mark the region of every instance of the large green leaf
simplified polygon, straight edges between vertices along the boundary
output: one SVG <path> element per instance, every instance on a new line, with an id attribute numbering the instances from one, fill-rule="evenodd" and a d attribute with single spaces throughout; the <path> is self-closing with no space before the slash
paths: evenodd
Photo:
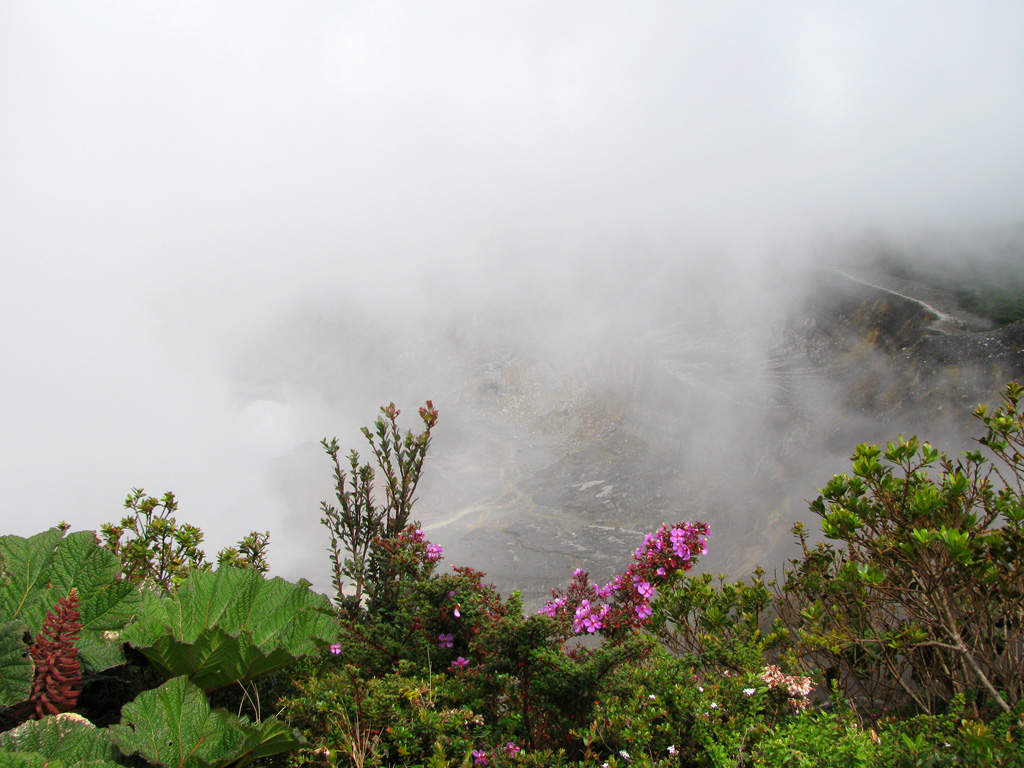
<path id="1" fill-rule="evenodd" d="M 68 766 L 116 766 L 120 754 L 106 730 L 97 728 L 85 718 L 71 713 L 64 713 L 39 720 L 30 720 L 10 731 L 0 734 L 0 752 L 3 756 L 3 765 L 7 766 L 12 755 L 6 753 L 38 754 L 47 760 L 43 765 L 53 765 L 53 761 L 59 761 Z"/>
<path id="2" fill-rule="evenodd" d="M 124 630 L 123 638 L 142 652 L 166 678 L 185 674 L 204 690 L 208 691 L 251 678 L 284 666 L 300 656 L 314 653 L 337 633 L 329 599 L 310 590 L 307 583 L 292 584 L 280 578 L 266 579 L 254 569 L 222 568 L 215 572 L 195 572 L 170 596 L 146 594 L 139 619 Z"/>
<path id="3" fill-rule="evenodd" d="M 15 620 L 24 622 L 33 637 L 41 630 L 45 614 L 74 587 L 78 590 L 82 630 L 79 643 L 80 656 L 87 670 L 98 671 L 124 663 L 119 631 L 138 611 L 140 600 L 138 588 L 131 583 L 117 580 L 121 564 L 114 554 L 101 547 L 93 531 L 79 531 L 65 537 L 58 528 L 54 528 L 27 539 L 15 536 L 0 537 L 0 622 Z"/>
<path id="4" fill-rule="evenodd" d="M 121 724 L 109 726 L 114 743 L 127 755 L 137 754 L 154 765 L 181 768 L 220 768 L 234 763 L 245 764 L 256 757 L 269 755 L 302 746 L 303 742 L 273 718 L 257 726 L 224 710 L 211 711 L 205 694 L 184 677 L 176 677 L 166 682 L 157 689 L 140 694 L 134 701 L 123 708 Z"/>
<path id="5" fill-rule="evenodd" d="M 103 760 L 78 761 L 71 763 L 66 763 L 59 759 L 50 759 L 38 753 L 12 753 L 4 756 L 3 768 L 122 768 L 121 764 Z"/>
<path id="6" fill-rule="evenodd" d="M 27 653 L 27 647 L 24 638 L 28 630 L 26 625 L 17 621 L 10 621 L 0 624 L 0 707 L 7 707 L 27 699 L 30 695 L 34 671 L 33 664 Z"/>
<path id="7" fill-rule="evenodd" d="M 63 539 L 60 529 L 54 528 L 26 539 L 12 535 L 0 537 L 0 622 L 18 619 L 29 625 L 34 635 L 41 629 L 43 619 L 48 608 L 44 597 L 49 588 L 51 567 L 58 543 Z"/>

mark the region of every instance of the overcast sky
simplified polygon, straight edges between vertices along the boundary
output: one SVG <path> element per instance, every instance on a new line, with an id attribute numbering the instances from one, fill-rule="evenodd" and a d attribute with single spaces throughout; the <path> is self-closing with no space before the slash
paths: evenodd
<path id="1" fill-rule="evenodd" d="M 1017 2 L 480 2 L 212 2 L 208 0 L 0 0 L 0 404 L 0 493 L 5 531 L 27 535 L 64 518 L 83 528 L 116 518 L 129 487 L 178 492 L 186 518 L 224 536 L 276 525 L 276 508 L 263 483 L 267 463 L 305 441 L 340 432 L 350 424 L 274 423 L 234 391 L 229 368 L 236 351 L 299 305 L 354 301 L 364 307 L 385 290 L 419 303 L 508 283 L 512 277 L 567 278 L 557 265 L 585 264 L 591 252 L 643 242 L 680 256 L 699 246 L 751 265 L 774 253 L 864 231 L 1016 224 L 1024 222 L 1024 4 Z"/>

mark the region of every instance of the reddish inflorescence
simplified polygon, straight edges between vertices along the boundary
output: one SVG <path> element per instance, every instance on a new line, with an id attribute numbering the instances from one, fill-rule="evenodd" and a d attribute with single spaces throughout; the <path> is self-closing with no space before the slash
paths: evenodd
<path id="1" fill-rule="evenodd" d="M 60 600 L 53 611 L 47 612 L 43 627 L 29 651 L 35 667 L 35 674 L 30 701 L 34 706 L 36 718 L 68 711 L 74 708 L 78 698 L 81 682 L 77 643 L 81 629 L 77 590 L 72 588 L 68 596 Z"/>

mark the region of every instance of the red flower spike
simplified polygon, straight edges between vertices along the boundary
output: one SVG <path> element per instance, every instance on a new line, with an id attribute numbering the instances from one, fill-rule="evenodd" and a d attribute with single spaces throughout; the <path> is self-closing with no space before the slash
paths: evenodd
<path id="1" fill-rule="evenodd" d="M 53 611 L 47 612 L 43 627 L 30 650 L 30 655 L 35 666 L 35 673 L 30 702 L 34 707 L 36 718 L 68 711 L 76 706 L 81 685 L 80 668 L 76 643 L 81 629 L 77 590 L 72 588 L 68 596 L 60 600 Z"/>

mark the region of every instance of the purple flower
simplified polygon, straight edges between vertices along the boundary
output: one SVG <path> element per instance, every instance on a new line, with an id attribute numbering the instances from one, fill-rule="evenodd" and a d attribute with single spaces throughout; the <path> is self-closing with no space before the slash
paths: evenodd
<path id="1" fill-rule="evenodd" d="M 339 643 L 335 643 L 330 645 L 329 649 L 331 653 L 336 655 L 342 653 L 342 645 Z"/>
<path id="2" fill-rule="evenodd" d="M 453 614 L 455 618 L 461 618 L 460 607 L 457 603 L 453 611 Z"/>
<path id="3" fill-rule="evenodd" d="M 652 615 L 652 610 L 650 604 L 645 601 L 637 605 L 634 609 L 639 619 L 646 619 Z"/>
<path id="4" fill-rule="evenodd" d="M 443 555 L 443 548 L 439 545 L 435 544 L 431 544 L 427 550 L 426 556 L 428 560 L 436 560 L 440 559 Z"/>
<path id="5" fill-rule="evenodd" d="M 472 755 L 474 759 L 474 764 L 477 765 L 487 766 L 488 762 L 485 751 L 481 750 L 473 750 Z"/>
<path id="6" fill-rule="evenodd" d="M 443 633 L 438 635 L 438 647 L 442 649 L 449 648 L 453 648 L 453 635 L 450 633 Z"/>
<path id="7" fill-rule="evenodd" d="M 469 660 L 460 656 L 451 663 L 450 668 L 458 670 L 466 668 L 469 664 Z"/>
<path id="8" fill-rule="evenodd" d="M 508 756 L 513 757 L 517 756 L 521 752 L 521 748 L 511 741 L 509 741 L 504 745 L 503 749 Z"/>
<path id="9" fill-rule="evenodd" d="M 654 589 L 650 582 L 645 581 L 635 584 L 636 588 L 641 597 L 645 599 L 650 599 L 653 595 Z"/>

